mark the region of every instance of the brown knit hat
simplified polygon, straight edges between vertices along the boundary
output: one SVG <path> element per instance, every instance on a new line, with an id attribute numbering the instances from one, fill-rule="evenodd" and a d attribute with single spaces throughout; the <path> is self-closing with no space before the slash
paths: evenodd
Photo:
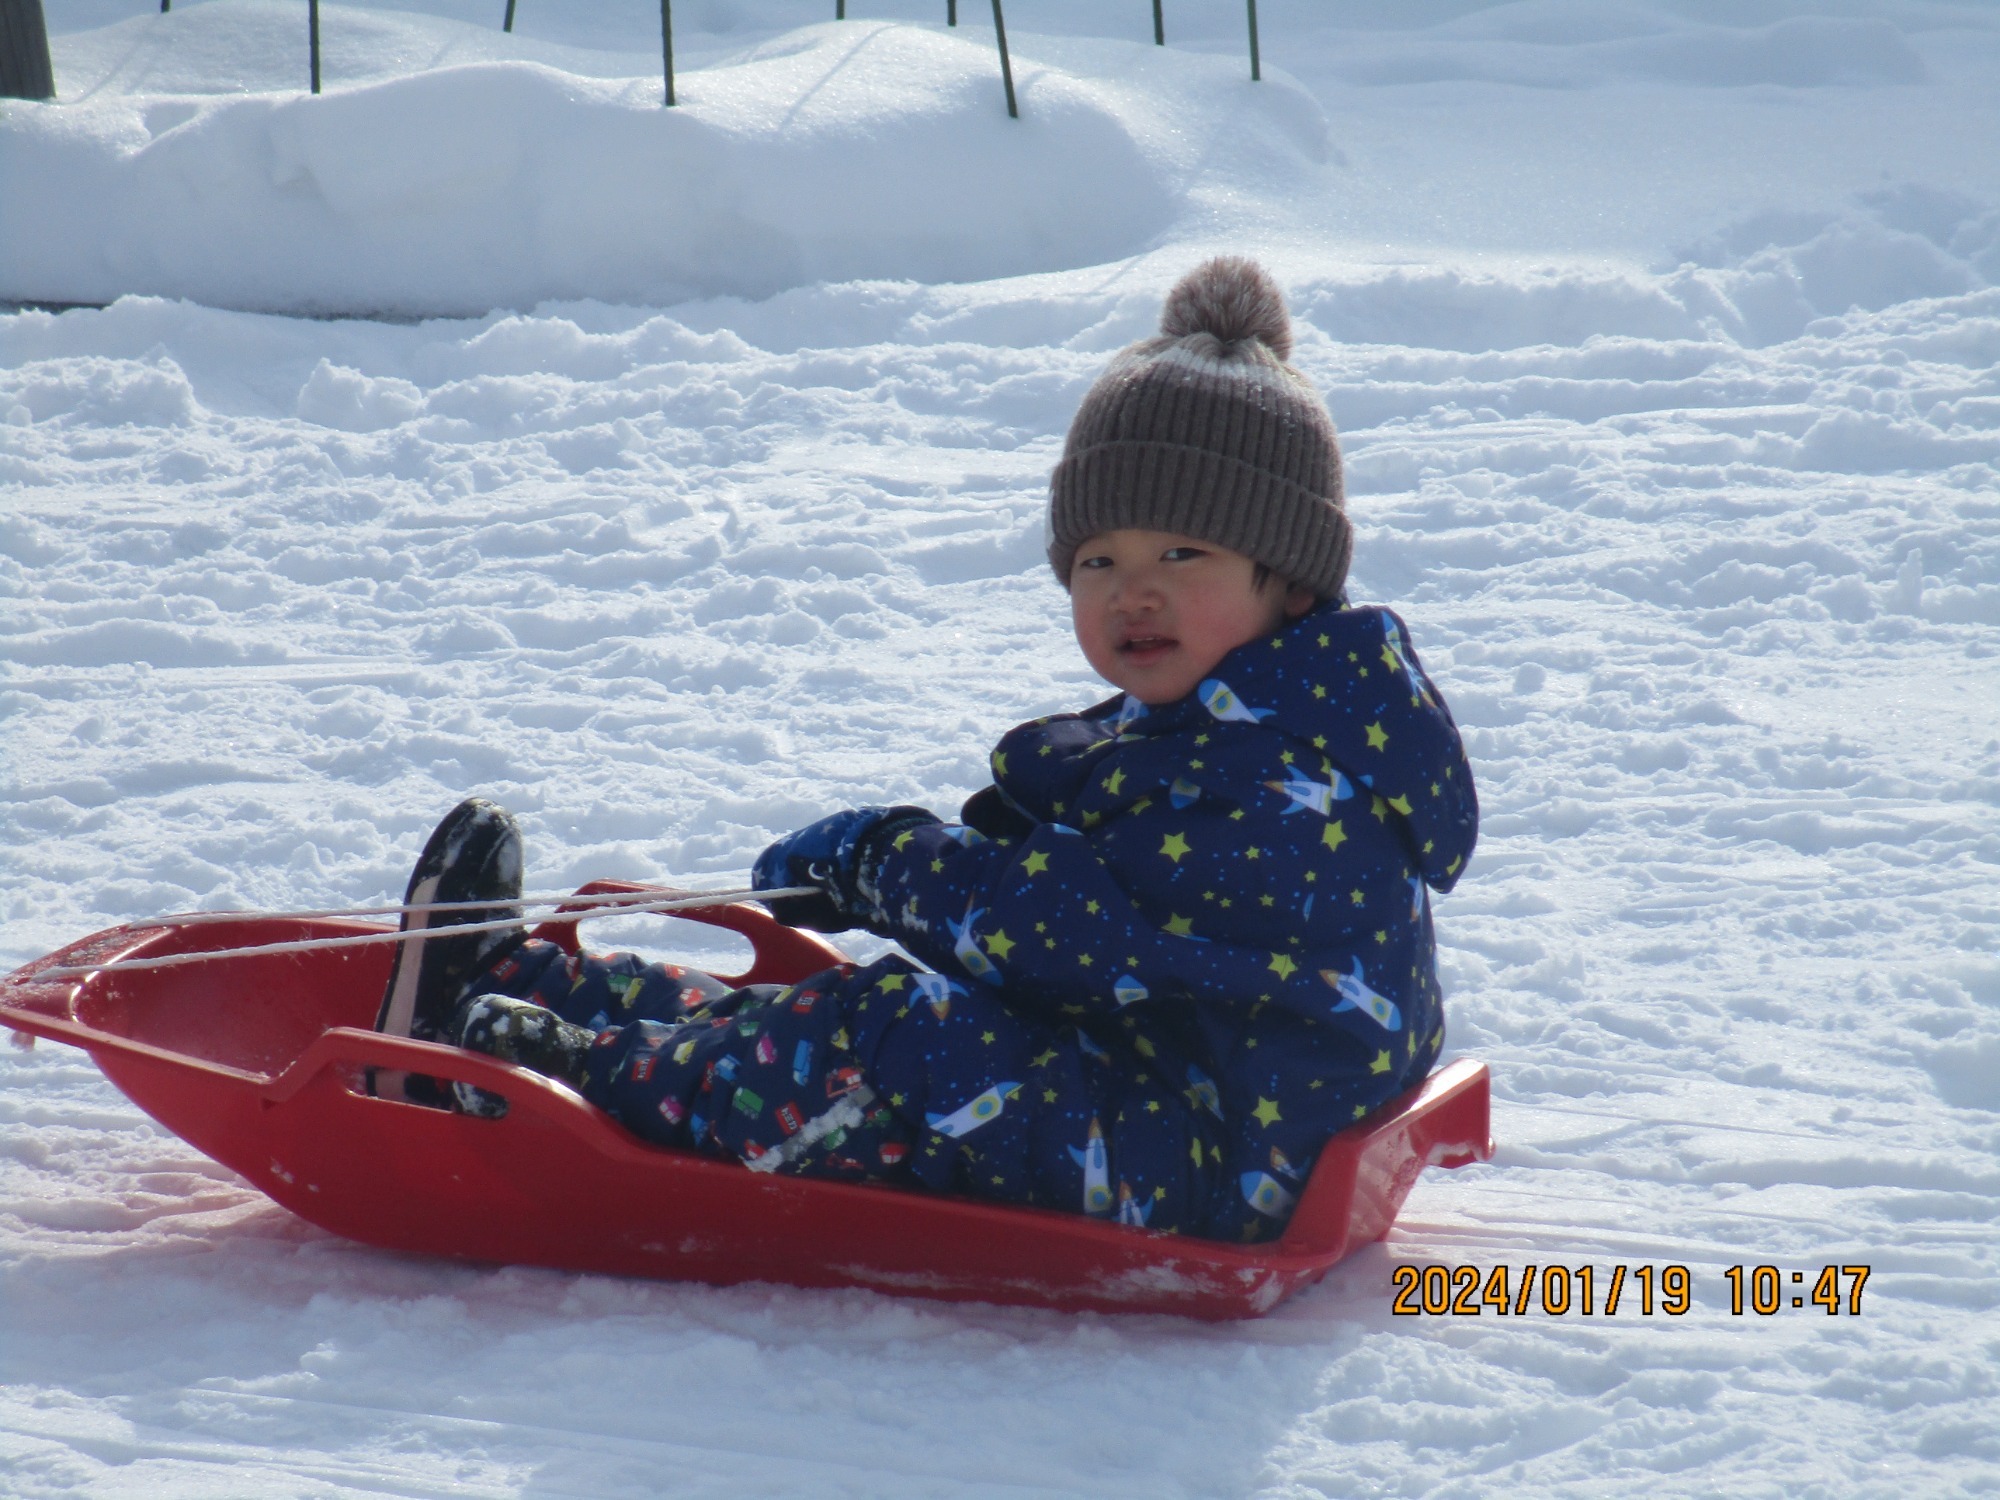
<path id="1" fill-rule="evenodd" d="M 1335 429 L 1324 404 L 1306 376 L 1285 362 L 1292 348 L 1289 320 L 1278 288 L 1261 266 L 1240 256 L 1212 258 L 1185 277 L 1165 299 L 1159 336 L 1132 345 L 1117 355 L 1080 404 L 1051 483 L 1049 561 L 1066 588 L 1078 546 L 1096 534 L 1124 528 L 1164 531 L 1200 538 L 1248 556 L 1325 599 L 1339 594 L 1348 572 L 1353 535 L 1344 511 L 1341 465 Z"/>

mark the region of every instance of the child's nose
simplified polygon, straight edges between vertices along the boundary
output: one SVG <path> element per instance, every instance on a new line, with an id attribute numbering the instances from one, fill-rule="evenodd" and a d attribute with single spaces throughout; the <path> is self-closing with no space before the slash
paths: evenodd
<path id="1" fill-rule="evenodd" d="M 1142 571 L 1121 572 L 1113 592 L 1112 601 L 1115 608 L 1129 612 L 1158 608 L 1161 598 L 1158 582 L 1150 573 Z"/>

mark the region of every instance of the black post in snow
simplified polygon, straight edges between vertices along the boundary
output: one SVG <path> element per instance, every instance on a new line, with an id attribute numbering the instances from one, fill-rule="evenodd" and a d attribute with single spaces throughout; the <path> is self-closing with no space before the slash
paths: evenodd
<path id="1" fill-rule="evenodd" d="M 1163 23 L 1162 0 L 1152 0 L 1152 5 L 1155 45 L 1164 46 L 1164 28 Z"/>
<path id="2" fill-rule="evenodd" d="M 321 93 L 321 60 L 319 14 L 319 0 L 308 0 L 309 16 L 310 79 L 311 93 L 317 95 Z"/>
<path id="3" fill-rule="evenodd" d="M 958 23 L 957 14 L 957 0 L 947 0 L 947 25 L 954 28 Z"/>
<path id="4" fill-rule="evenodd" d="M 1009 115 L 1012 119 L 1019 117 L 1004 27 L 1001 0 L 991 0 Z"/>
<path id="5" fill-rule="evenodd" d="M 160 14 L 167 14 L 170 10 L 171 0 L 161 0 L 160 7 Z"/>
<path id="6" fill-rule="evenodd" d="M 56 96 L 42 0 L 0 0 L 0 96 L 32 100 L 51 100 Z"/>
<path id="7" fill-rule="evenodd" d="M 836 9 L 835 20 L 845 20 L 845 0 L 836 0 Z"/>
<path id="8" fill-rule="evenodd" d="M 673 60 L 671 0 L 661 0 L 663 60 L 665 86 L 664 105 L 672 108 L 676 103 Z"/>
<path id="9" fill-rule="evenodd" d="M 503 23 L 503 32 L 511 33 L 514 24 L 516 11 L 516 0 L 507 0 L 506 8 Z"/>
<path id="10" fill-rule="evenodd" d="M 1247 0 L 1252 81 L 1261 81 L 1259 40 L 1258 33 L 1256 0 Z"/>

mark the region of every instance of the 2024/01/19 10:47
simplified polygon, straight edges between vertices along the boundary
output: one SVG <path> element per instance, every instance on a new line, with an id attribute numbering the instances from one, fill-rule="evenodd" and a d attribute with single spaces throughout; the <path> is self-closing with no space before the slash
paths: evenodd
<path id="1" fill-rule="evenodd" d="M 1683 1316 L 1692 1309 L 1692 1274 L 1686 1265 L 1617 1264 L 1608 1268 L 1601 1311 L 1598 1304 L 1599 1275 L 1596 1266 L 1493 1267 L 1483 1273 L 1475 1266 L 1396 1266 L 1391 1277 L 1397 1289 L 1391 1312 L 1405 1316 L 1525 1315 L 1538 1306 L 1545 1315 L 1616 1316 L 1622 1309 L 1643 1316 Z M 1789 1301 L 1794 1309 L 1809 1301 L 1831 1316 L 1843 1310 L 1840 1281 L 1843 1274 L 1850 1282 L 1844 1302 L 1846 1312 L 1858 1316 L 1862 1289 L 1871 1269 L 1867 1264 L 1821 1267 L 1808 1300 L 1803 1290 L 1805 1273 L 1792 1272 L 1789 1279 L 1802 1290 Z M 1747 1282 L 1751 1310 L 1762 1316 L 1774 1313 L 1783 1305 L 1782 1274 L 1775 1266 L 1737 1267 L 1722 1272 L 1731 1287 L 1731 1314 L 1742 1316 Z"/>

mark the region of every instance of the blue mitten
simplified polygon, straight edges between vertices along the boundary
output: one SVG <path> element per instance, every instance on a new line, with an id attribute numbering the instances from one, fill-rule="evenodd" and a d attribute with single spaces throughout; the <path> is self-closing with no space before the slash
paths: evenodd
<path id="1" fill-rule="evenodd" d="M 873 897 L 873 855 L 881 840 L 913 824 L 939 821 L 930 813 L 916 807 L 850 809 L 830 815 L 773 843 L 755 860 L 751 884 L 758 890 L 810 885 L 819 887 L 819 895 L 777 898 L 767 903 L 775 917 L 786 925 L 830 932 L 843 931 L 881 918 Z"/>

